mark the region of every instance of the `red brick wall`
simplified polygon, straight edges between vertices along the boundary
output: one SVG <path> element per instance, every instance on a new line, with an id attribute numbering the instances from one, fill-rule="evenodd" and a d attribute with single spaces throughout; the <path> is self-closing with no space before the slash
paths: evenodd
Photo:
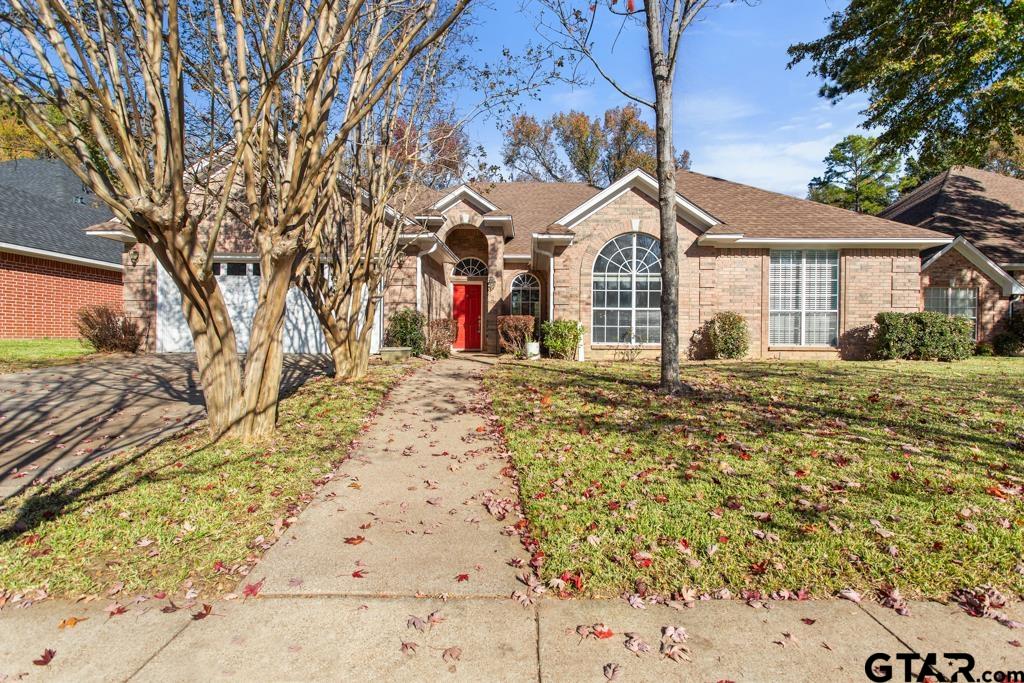
<path id="1" fill-rule="evenodd" d="M 122 275 L 118 272 L 4 252 L 0 252 L 0 338 L 33 338 L 56 337 L 72 338 L 78 336 L 75 324 L 75 315 L 78 310 L 88 305 L 107 304 L 120 310 L 122 306 Z"/>
<path id="2" fill-rule="evenodd" d="M 943 287 L 976 288 L 978 292 L 978 341 L 989 341 L 1004 327 L 1010 311 L 1010 298 L 1002 296 L 1002 288 L 979 271 L 955 249 L 951 249 L 920 274 L 920 306 L 923 311 L 923 290 L 927 287 Z"/>

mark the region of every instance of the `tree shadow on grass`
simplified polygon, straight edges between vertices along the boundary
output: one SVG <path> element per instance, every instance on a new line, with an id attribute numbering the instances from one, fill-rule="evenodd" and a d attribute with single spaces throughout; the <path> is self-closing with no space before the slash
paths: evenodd
<path id="1" fill-rule="evenodd" d="M 212 472 L 228 464 L 229 459 L 225 459 L 201 472 L 189 469 L 188 465 L 178 469 L 175 462 L 185 462 L 191 456 L 215 443 L 204 435 L 199 444 L 175 460 L 147 470 L 123 484 L 107 489 L 110 481 L 136 465 L 155 449 L 178 437 L 180 429 L 198 424 L 202 417 L 201 412 L 173 430 L 159 429 L 135 433 L 133 437 L 72 466 L 77 467 L 47 481 L 27 487 L 0 504 L 0 511 L 6 510 L 11 503 L 19 505 L 14 520 L 0 531 L 0 544 L 30 531 L 43 522 L 125 491 L 142 479 L 160 477 L 170 477 L 195 476 Z M 116 398 L 112 404 L 100 406 L 102 414 L 115 413 L 137 393 L 139 384 L 150 382 L 158 385 L 151 390 L 161 397 L 175 396 L 190 403 L 198 398 L 201 404 L 201 393 L 195 381 L 196 372 L 193 359 L 187 354 L 173 354 L 180 357 L 170 360 L 186 370 L 184 379 L 170 380 L 154 371 L 152 376 L 143 377 L 137 372 L 139 383 L 127 389 L 112 380 Z M 326 374 L 331 367 L 329 356 L 287 357 L 281 384 L 281 399 L 290 396 L 312 377 Z M 21 457 L 21 461 L 29 462 L 38 449 L 34 449 Z M 127 457 L 124 451 L 130 448 L 134 449 Z M 19 503 L 18 496 L 26 496 Z"/>

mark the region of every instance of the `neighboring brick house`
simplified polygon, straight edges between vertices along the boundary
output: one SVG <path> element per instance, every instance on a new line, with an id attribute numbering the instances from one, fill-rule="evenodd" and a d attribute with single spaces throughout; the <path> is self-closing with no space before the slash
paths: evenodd
<path id="1" fill-rule="evenodd" d="M 1013 313 L 1021 314 L 1020 297 L 1024 292 L 1024 181 L 971 167 L 955 166 L 902 197 L 881 214 L 885 218 L 942 232 L 956 238 L 949 245 L 923 252 L 921 273 L 922 304 L 925 309 L 967 316 L 975 321 L 977 341 L 988 341 L 1000 331 Z"/>
<path id="2" fill-rule="evenodd" d="M 521 182 L 459 187 L 427 196 L 401 237 L 403 253 L 384 293 L 374 329 L 377 346 L 389 316 L 403 307 L 417 308 L 431 318 L 454 318 L 458 323 L 457 350 L 498 351 L 497 318 L 508 313 L 531 314 L 540 320 L 565 319 L 580 321 L 587 331 L 579 354 L 587 358 L 611 357 L 628 345 L 654 356 L 659 349 L 661 276 L 656 181 L 638 169 L 603 190 L 585 184 Z M 718 311 L 736 311 L 746 318 L 751 336 L 751 357 L 821 358 L 861 356 L 866 331 L 879 311 L 916 311 L 921 309 L 921 252 L 952 243 L 948 235 L 689 172 L 678 175 L 679 283 L 681 345 L 685 352 L 695 332 Z M 174 291 L 146 251 L 136 245 L 137 265 L 126 264 L 126 306 L 153 323 L 156 349 L 168 351 L 191 348 Z M 247 321 L 258 282 L 254 256 L 225 246 L 214 255 L 234 320 Z M 297 290 L 286 315 L 286 351 L 315 351 L 322 347 L 322 337 Z"/>
<path id="3" fill-rule="evenodd" d="M 75 312 L 86 306 L 104 304 L 120 309 L 122 305 L 121 245 L 83 233 L 86 227 L 110 218 L 110 211 L 99 206 L 74 173 L 58 160 L 23 159 L 0 163 L 0 338 L 74 337 L 78 335 L 75 323 Z"/>

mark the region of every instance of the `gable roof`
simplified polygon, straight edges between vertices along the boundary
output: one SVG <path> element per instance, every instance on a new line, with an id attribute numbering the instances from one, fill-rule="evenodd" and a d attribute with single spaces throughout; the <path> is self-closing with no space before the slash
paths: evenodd
<path id="1" fill-rule="evenodd" d="M 565 183 L 530 181 L 495 183 L 476 183 L 466 187 L 472 189 L 474 193 L 496 208 L 481 215 L 511 215 L 515 225 L 515 236 L 505 244 L 505 253 L 515 255 L 531 254 L 533 233 L 560 232 L 549 227 L 563 215 L 579 206 L 600 192 L 600 189 L 584 183 Z M 424 199 L 428 207 L 419 215 L 426 215 L 427 210 L 439 213 L 434 207 L 443 204 L 442 200 L 455 193 L 459 188 L 437 191 Z"/>
<path id="2" fill-rule="evenodd" d="M 87 263 L 120 267 L 122 248 L 118 243 L 85 234 L 84 228 L 109 220 L 112 215 L 108 209 L 95 206 L 79 180 L 62 162 L 54 160 L 18 160 L 0 163 L 0 249 L 37 254 L 44 259 L 50 255 L 67 257 Z"/>
<path id="3" fill-rule="evenodd" d="M 1024 284 L 1020 283 L 997 264 L 992 261 L 973 245 L 963 236 L 959 236 L 949 244 L 924 257 L 921 269 L 924 271 L 951 250 L 957 251 L 981 272 L 1002 288 L 1003 295 L 1007 296 L 1024 294 Z"/>
<path id="4" fill-rule="evenodd" d="M 710 228 L 704 235 L 728 235 L 741 234 L 746 238 L 831 239 L 887 239 L 926 240 L 943 237 L 931 231 L 840 208 L 689 171 L 678 171 L 676 177 L 677 191 L 719 219 L 721 223 Z"/>
<path id="5" fill-rule="evenodd" d="M 988 171 L 965 166 L 954 166 L 901 198 L 885 210 L 881 215 L 892 220 L 921 226 L 955 236 L 964 236 L 988 258 L 1000 265 L 1024 263 L 1024 181 Z"/>

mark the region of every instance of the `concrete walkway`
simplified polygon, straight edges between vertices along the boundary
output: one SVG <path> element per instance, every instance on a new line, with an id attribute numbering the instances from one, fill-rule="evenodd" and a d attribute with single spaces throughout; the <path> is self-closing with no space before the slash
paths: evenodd
<path id="1" fill-rule="evenodd" d="M 352 457 L 244 583 L 264 580 L 258 599 L 213 602 L 212 615 L 198 621 L 189 617 L 197 608 L 165 614 L 155 599 L 129 606 L 127 614 L 108 618 L 105 600 L 90 605 L 47 602 L 22 610 L 0 610 L 0 681 L 27 672 L 27 680 L 190 680 L 604 681 L 606 664 L 617 667 L 617 680 L 863 681 L 865 659 L 876 651 L 890 654 L 897 680 L 903 680 L 899 652 L 938 653 L 940 672 L 952 673 L 944 652 L 969 652 L 978 660 L 975 670 L 1024 670 L 1024 649 L 1010 644 L 1024 635 L 990 620 L 967 617 L 957 607 L 926 603 L 912 604 L 910 618 L 880 607 L 840 601 L 774 603 L 771 609 L 754 609 L 739 601 L 711 601 L 680 611 L 657 605 L 635 610 L 623 601 L 564 601 L 544 597 L 525 607 L 509 598 L 513 591 L 527 592 L 509 560 L 526 557 L 516 537 L 504 531 L 515 515 L 499 522 L 483 503 L 513 498 L 504 455 L 491 434 L 491 417 L 483 408 L 480 376 L 489 359 L 466 357 L 430 365 L 395 390 Z M 685 627 L 690 661 L 674 662 L 658 654 L 663 627 Z M 606 639 L 580 639 L 576 627 L 603 623 L 615 634 Z M 634 633 L 652 649 L 638 655 L 626 648 L 626 633 Z M 47 667 L 31 664 L 49 647 L 57 653 Z M 71 616 L 89 618 L 70 629 L 57 626 Z"/>

